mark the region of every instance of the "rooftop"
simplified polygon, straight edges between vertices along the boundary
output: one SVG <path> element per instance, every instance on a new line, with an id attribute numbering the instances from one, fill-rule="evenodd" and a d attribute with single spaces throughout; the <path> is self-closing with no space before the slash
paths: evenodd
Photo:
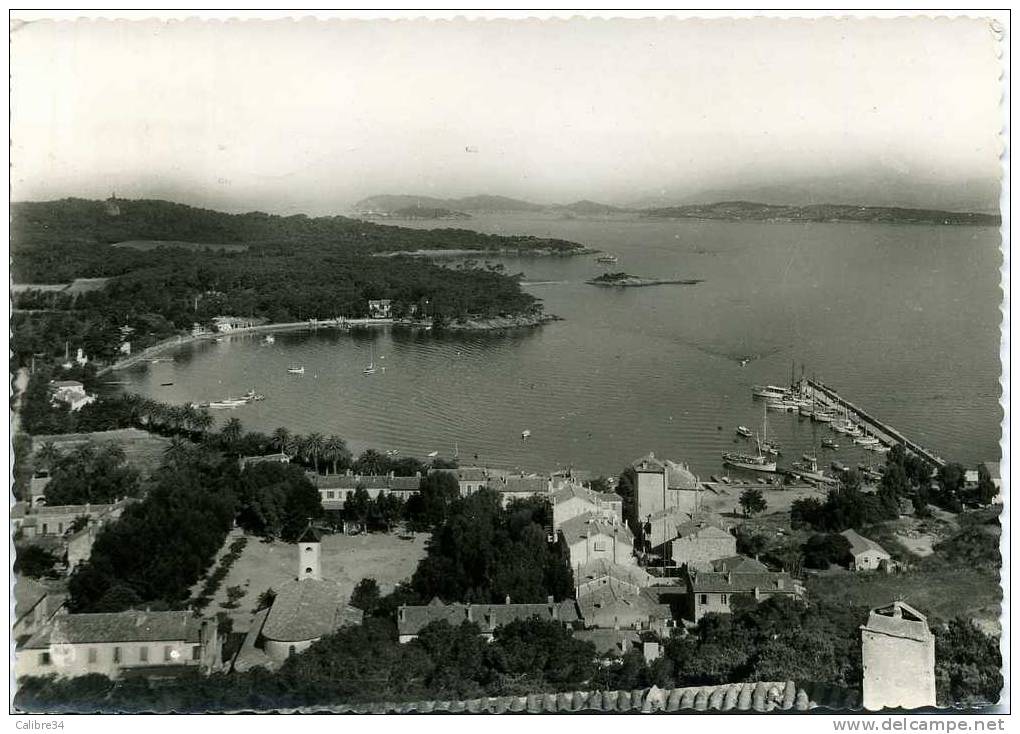
<path id="1" fill-rule="evenodd" d="M 658 459 L 652 452 L 636 461 L 631 466 L 638 472 L 648 472 L 661 473 L 666 472 L 668 480 L 668 488 L 679 490 L 694 490 L 700 488 L 700 482 L 687 465 L 666 459 Z"/>
<path id="2" fill-rule="evenodd" d="M 598 502 L 605 503 L 618 503 L 622 502 L 622 497 L 615 493 L 604 493 L 596 492 L 577 483 L 570 482 L 562 485 L 552 493 L 552 500 L 554 504 L 559 504 L 567 501 L 573 498 L 579 498 L 594 504 Z"/>
<path id="3" fill-rule="evenodd" d="M 861 629 L 867 631 L 888 636 L 904 638 L 925 642 L 931 639 L 932 634 L 928 626 L 926 617 L 920 612 L 904 602 L 898 601 L 889 605 L 872 609 L 867 622 Z"/>
<path id="4" fill-rule="evenodd" d="M 611 577 L 623 582 L 639 587 L 646 587 L 652 585 L 653 577 L 639 566 L 614 563 L 608 559 L 598 558 L 574 568 L 574 577 L 575 585 L 580 585 L 604 577 Z"/>
<path id="5" fill-rule="evenodd" d="M 795 594 L 799 591 L 789 573 L 783 572 L 738 570 L 734 571 L 713 571 L 709 572 L 694 570 L 688 572 L 692 593 L 720 592 L 729 593 L 754 592 L 756 589 L 764 593 L 788 593 Z"/>
<path id="6" fill-rule="evenodd" d="M 476 623 L 483 632 L 489 632 L 512 621 L 536 618 L 571 623 L 580 620 L 577 607 L 573 599 L 559 602 L 534 603 L 474 604 L 451 603 L 447 604 L 435 598 L 427 605 L 401 606 L 398 611 L 398 631 L 400 635 L 417 634 L 430 623 L 444 620 L 453 625 L 469 622 Z"/>
<path id="7" fill-rule="evenodd" d="M 618 538 L 632 545 L 634 541 L 633 534 L 625 524 L 610 522 L 593 513 L 589 512 L 570 519 L 561 524 L 559 529 L 569 546 L 581 540 L 597 535 L 604 535 Z"/>
<path id="8" fill-rule="evenodd" d="M 314 472 L 308 472 L 307 475 L 310 481 L 319 489 L 344 489 L 353 490 L 360 486 L 366 489 L 382 489 L 396 491 L 418 491 L 421 483 L 421 477 L 403 477 L 387 475 L 373 475 L 339 474 L 321 475 Z"/>
<path id="9" fill-rule="evenodd" d="M 74 644 L 132 642 L 156 642 L 169 641 L 200 642 L 201 620 L 187 611 L 165 611 L 157 612 L 130 610 L 124 612 L 112 613 L 63 614 L 54 618 L 51 624 L 27 641 L 25 648 L 47 648 L 51 643 Z"/>
<path id="10" fill-rule="evenodd" d="M 363 612 L 346 604 L 347 598 L 339 584 L 330 580 L 306 578 L 287 582 L 279 590 L 262 629 L 262 634 L 272 641 L 295 642 L 316 639 L 332 632 L 344 624 L 356 624 L 361 622 Z"/>
<path id="11" fill-rule="evenodd" d="M 854 556 L 870 551 L 878 552 L 889 558 L 890 554 L 880 545 L 876 542 L 860 535 L 851 528 L 840 533 L 844 537 L 850 542 L 851 547 L 851 551 Z"/>

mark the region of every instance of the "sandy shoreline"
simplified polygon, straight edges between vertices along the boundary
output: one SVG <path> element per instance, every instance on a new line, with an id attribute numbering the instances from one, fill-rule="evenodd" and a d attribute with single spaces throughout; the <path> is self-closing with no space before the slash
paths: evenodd
<path id="1" fill-rule="evenodd" d="M 236 329 L 222 333 L 213 332 L 199 335 L 182 334 L 151 346 L 139 352 L 100 369 L 96 376 L 102 376 L 111 372 L 130 368 L 138 364 L 162 357 L 167 353 L 190 344 L 236 335 L 265 334 L 275 332 L 312 330 L 322 328 L 344 329 L 351 328 L 394 326 L 405 328 L 418 328 L 431 329 L 431 326 L 388 319 L 366 319 L 350 319 L 340 323 L 334 320 L 275 323 Z M 486 319 L 466 319 L 460 322 L 451 322 L 436 331 L 487 331 L 517 328 L 529 328 L 560 320 L 563 318 L 550 314 L 499 317 Z"/>

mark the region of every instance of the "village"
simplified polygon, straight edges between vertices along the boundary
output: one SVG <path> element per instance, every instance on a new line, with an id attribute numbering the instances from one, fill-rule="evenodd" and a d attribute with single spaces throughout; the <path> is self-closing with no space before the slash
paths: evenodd
<path id="1" fill-rule="evenodd" d="M 533 474 L 481 466 L 434 466 L 414 475 L 304 472 L 317 493 L 324 518 L 308 524 L 294 543 L 255 541 L 235 525 L 217 557 L 224 570 L 208 601 L 220 604 L 217 616 L 209 606 L 175 610 L 137 608 L 112 612 L 70 613 L 67 608 L 67 578 L 88 561 L 96 538 L 140 498 L 125 497 L 106 504 L 58 506 L 46 504 L 47 471 L 37 471 L 28 482 L 26 495 L 11 509 L 12 530 L 20 549 L 39 548 L 61 560 L 56 578 L 19 578 L 15 588 L 16 675 L 71 677 L 99 673 L 111 678 L 143 676 L 158 680 L 185 672 L 238 674 L 258 668 L 273 670 L 339 629 L 362 624 L 366 613 L 351 602 L 358 584 L 369 578 L 385 594 L 406 581 L 425 554 L 428 536 L 397 523 L 387 532 L 373 532 L 347 510 L 358 496 L 376 503 L 394 496 L 404 506 L 421 491 L 425 478 L 443 475 L 461 498 L 491 492 L 505 508 L 533 502 L 545 508 L 547 543 L 562 548 L 572 575 L 572 594 L 542 601 L 506 599 L 490 603 L 435 597 L 423 604 L 399 604 L 393 617 L 399 642 L 407 645 L 432 623 L 474 623 L 485 640 L 514 620 L 540 619 L 569 629 L 575 639 L 591 642 L 603 667 L 617 665 L 630 653 L 654 664 L 670 639 L 696 633 L 702 620 L 775 598 L 803 601 L 808 594 L 802 566 L 785 567 L 748 549 L 749 532 L 766 530 L 775 536 L 794 535 L 789 513 L 799 500 L 824 497 L 824 490 L 807 485 L 763 489 L 759 483 L 703 482 L 686 464 L 649 453 L 627 465 L 628 487 L 577 469 Z M 934 642 L 923 612 L 892 596 L 874 610 L 863 637 L 865 707 L 935 705 Z M 894 577 L 902 566 L 882 544 L 849 528 L 839 533 L 844 547 L 819 574 L 837 579 L 857 575 Z M 139 450 L 132 455 L 146 471 L 155 471 L 167 449 L 165 440 L 130 428 L 105 438 Z M 295 457 L 282 452 L 237 457 L 240 470 L 267 464 L 289 465 Z M 67 381 L 52 384 L 53 399 L 80 408 L 83 390 Z M 65 449 L 104 437 L 64 437 Z M 893 662 L 914 661 L 907 676 Z M 903 678 L 893 687 L 882 681 L 893 675 Z M 979 480 L 976 469 L 966 474 L 971 486 Z"/>

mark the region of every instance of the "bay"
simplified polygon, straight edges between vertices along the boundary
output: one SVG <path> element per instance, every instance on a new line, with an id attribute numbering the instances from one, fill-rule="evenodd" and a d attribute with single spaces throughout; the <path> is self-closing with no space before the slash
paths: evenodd
<path id="1" fill-rule="evenodd" d="M 733 434 L 737 424 L 761 430 L 762 406 L 751 398 L 752 383 L 787 383 L 793 364 L 839 390 L 842 395 L 947 458 L 968 464 L 998 459 L 1001 412 L 999 405 L 999 232 L 995 228 L 903 225 L 565 219 L 493 215 L 447 225 L 494 233 L 560 237 L 619 255 L 618 265 L 598 265 L 593 258 L 486 258 L 524 276 L 525 288 L 564 320 L 535 329 L 492 333 L 435 333 L 386 328 L 277 334 L 272 346 L 251 335 L 183 347 L 174 360 L 122 372 L 126 389 L 169 402 L 212 401 L 255 389 L 268 399 L 216 415 L 238 417 L 247 429 L 269 432 L 279 425 L 300 433 L 338 434 L 356 451 L 371 447 L 419 456 L 435 451 L 467 462 L 542 471 L 571 466 L 612 474 L 648 451 L 687 462 L 700 474 L 722 473 L 720 454 L 743 444 Z M 769 414 L 769 434 L 784 446 L 783 465 L 809 451 L 850 464 L 880 462 L 879 455 L 844 446 L 837 452 L 817 450 L 827 430 L 791 415 Z M 657 278 L 703 279 L 702 283 L 623 289 L 598 288 L 583 281 L 610 270 Z M 361 372 L 373 356 L 380 369 L 372 376 Z M 288 365 L 305 365 L 304 375 L 287 374 Z M 434 227 L 435 223 L 413 222 L 401 226 Z"/>

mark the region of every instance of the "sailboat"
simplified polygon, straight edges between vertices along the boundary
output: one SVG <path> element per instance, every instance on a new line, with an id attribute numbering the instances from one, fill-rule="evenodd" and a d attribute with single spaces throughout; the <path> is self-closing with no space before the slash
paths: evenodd
<path id="1" fill-rule="evenodd" d="M 374 347 L 370 346 L 370 361 L 367 367 L 362 372 L 367 375 L 375 374 L 376 370 L 376 367 L 374 363 Z"/>
<path id="2" fill-rule="evenodd" d="M 767 437 L 767 404 L 763 410 L 763 426 L 762 439 L 760 443 L 761 448 L 767 455 L 777 456 L 781 453 L 780 448 L 778 443 L 769 441 Z"/>
<path id="3" fill-rule="evenodd" d="M 727 452 L 722 455 L 724 465 L 730 466 L 736 468 L 769 473 L 776 472 L 777 465 L 775 460 L 766 458 L 763 454 L 760 441 L 756 441 L 757 451 L 757 455 L 752 455 L 733 452 Z"/>

